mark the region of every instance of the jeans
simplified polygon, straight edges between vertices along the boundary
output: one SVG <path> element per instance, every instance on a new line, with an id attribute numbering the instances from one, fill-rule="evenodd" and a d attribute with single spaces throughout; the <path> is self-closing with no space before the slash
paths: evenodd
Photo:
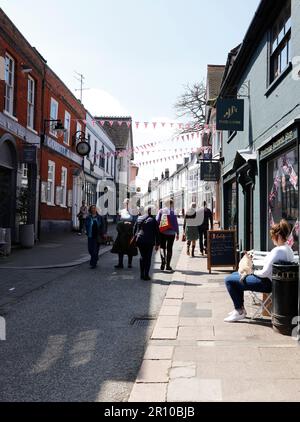
<path id="1" fill-rule="evenodd" d="M 244 282 L 240 282 L 240 276 L 238 272 L 236 272 L 225 278 L 225 283 L 228 291 L 234 304 L 235 309 L 238 310 L 242 309 L 244 305 L 244 291 L 250 291 L 264 293 L 272 293 L 272 284 L 271 280 L 266 278 L 262 279 L 254 275 L 247 276 Z"/>
<path id="2" fill-rule="evenodd" d="M 88 250 L 91 257 L 90 264 L 92 267 L 96 267 L 99 253 L 100 245 L 97 241 L 97 239 L 92 238 L 88 238 Z"/>
<path id="3" fill-rule="evenodd" d="M 169 267 L 171 262 L 172 257 L 173 247 L 175 239 L 175 235 L 166 235 L 162 233 L 161 232 L 160 236 L 161 260 L 163 265 L 167 264 L 167 267 Z M 167 254 L 166 256 L 166 252 L 167 250 Z"/>
<path id="4" fill-rule="evenodd" d="M 144 244 L 146 245 L 138 245 L 141 257 L 140 259 L 140 263 L 141 277 L 148 277 L 149 275 L 151 264 L 152 259 L 153 245 L 148 245 Z"/>

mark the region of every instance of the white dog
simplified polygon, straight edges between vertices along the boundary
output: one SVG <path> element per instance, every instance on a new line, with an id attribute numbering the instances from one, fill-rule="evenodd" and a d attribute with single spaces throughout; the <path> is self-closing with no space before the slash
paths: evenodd
<path id="1" fill-rule="evenodd" d="M 245 251 L 245 253 L 239 264 L 238 273 L 239 271 L 241 281 L 245 281 L 244 280 L 248 274 L 249 275 L 253 273 L 253 251 Z"/>

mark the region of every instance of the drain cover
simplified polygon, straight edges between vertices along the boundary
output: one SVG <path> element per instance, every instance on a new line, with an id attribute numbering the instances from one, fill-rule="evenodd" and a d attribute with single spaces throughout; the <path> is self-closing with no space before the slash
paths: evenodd
<path id="1" fill-rule="evenodd" d="M 152 323 L 156 320 L 156 317 L 152 316 L 143 316 L 141 317 L 135 317 L 130 321 L 130 325 L 135 326 L 142 327 L 150 325 Z"/>

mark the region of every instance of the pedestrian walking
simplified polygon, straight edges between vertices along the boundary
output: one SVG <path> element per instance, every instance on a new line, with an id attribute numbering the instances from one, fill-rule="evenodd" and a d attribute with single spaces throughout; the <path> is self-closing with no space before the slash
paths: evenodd
<path id="1" fill-rule="evenodd" d="M 159 210 L 157 217 L 157 221 L 159 225 L 160 237 L 161 264 L 161 270 L 173 271 L 171 265 L 171 261 L 173 252 L 173 248 L 175 237 L 178 242 L 179 238 L 179 227 L 177 217 L 174 212 L 173 207 L 173 201 L 171 200 L 165 202 L 165 207 Z"/>
<path id="2" fill-rule="evenodd" d="M 128 255 L 128 268 L 131 269 L 133 257 L 138 255 L 137 246 L 132 242 L 133 236 L 133 230 L 135 222 L 135 218 L 130 211 L 129 206 L 129 200 L 125 198 L 124 204 L 125 208 L 120 211 L 120 216 L 119 220 L 117 224 L 117 237 L 113 245 L 111 252 L 118 255 L 118 264 L 114 267 L 117 269 L 123 269 L 124 265 L 123 261 L 124 259 L 124 255 Z"/>
<path id="3" fill-rule="evenodd" d="M 86 205 L 85 201 L 83 199 L 80 209 L 79 214 L 78 212 L 77 216 L 79 220 L 79 230 L 78 235 L 82 235 L 83 234 L 83 230 L 85 226 L 86 217 L 87 218 L 89 213 L 88 208 Z"/>
<path id="4" fill-rule="evenodd" d="M 199 224 L 199 211 L 197 214 L 197 208 L 196 210 L 197 205 L 194 201 L 190 207 L 187 211 L 184 220 L 183 230 L 184 232 L 184 237 L 186 238 L 187 244 L 187 255 L 190 256 L 195 257 L 195 252 L 196 242 L 199 238 L 199 232 L 198 228 L 200 223 L 202 223 L 203 219 L 202 219 Z"/>
<path id="5" fill-rule="evenodd" d="M 233 273 L 225 279 L 226 287 L 234 305 L 234 309 L 224 321 L 231 323 L 242 320 L 246 317 L 247 313 L 244 306 L 244 291 L 250 291 L 264 293 L 272 293 L 272 268 L 273 264 L 281 262 L 293 262 L 294 258 L 294 253 L 287 241 L 291 232 L 289 224 L 285 219 L 278 224 L 273 225 L 270 231 L 270 235 L 275 247 L 265 259 L 263 270 L 255 271 L 249 275 L 241 279 L 241 275 L 237 272 Z"/>
<path id="6" fill-rule="evenodd" d="M 88 238 L 88 250 L 91 257 L 90 261 L 90 265 L 92 269 L 96 268 L 99 257 L 99 251 L 101 242 L 104 235 L 104 228 L 103 221 L 102 217 L 98 214 L 96 206 L 92 205 L 89 210 L 89 213 L 85 220 L 86 231 Z"/>
<path id="7" fill-rule="evenodd" d="M 160 244 L 160 236 L 159 227 L 158 223 L 152 213 L 151 205 L 147 208 L 143 214 L 141 208 L 140 210 L 142 215 L 138 217 L 134 227 L 134 231 L 135 241 L 140 253 L 140 279 L 147 281 L 152 280 L 149 274 L 150 270 L 153 251 L 154 247 L 157 252 Z"/>
<path id="8" fill-rule="evenodd" d="M 207 233 L 209 229 L 213 230 L 213 215 L 211 210 L 207 207 L 207 203 L 205 202 L 204 201 L 202 210 L 201 211 L 204 215 L 203 223 L 199 226 L 198 231 L 199 229 L 199 241 L 200 251 L 203 256 L 207 254 Z"/>

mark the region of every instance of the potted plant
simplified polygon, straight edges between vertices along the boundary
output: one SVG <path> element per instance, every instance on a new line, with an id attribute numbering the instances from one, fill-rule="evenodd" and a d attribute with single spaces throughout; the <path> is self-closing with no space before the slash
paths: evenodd
<path id="1" fill-rule="evenodd" d="M 22 247 L 27 248 L 32 248 L 34 245 L 34 224 L 29 223 L 29 212 L 32 202 L 32 194 L 28 187 L 22 187 L 18 189 L 17 204 L 16 211 L 19 217 L 19 240 Z"/>

